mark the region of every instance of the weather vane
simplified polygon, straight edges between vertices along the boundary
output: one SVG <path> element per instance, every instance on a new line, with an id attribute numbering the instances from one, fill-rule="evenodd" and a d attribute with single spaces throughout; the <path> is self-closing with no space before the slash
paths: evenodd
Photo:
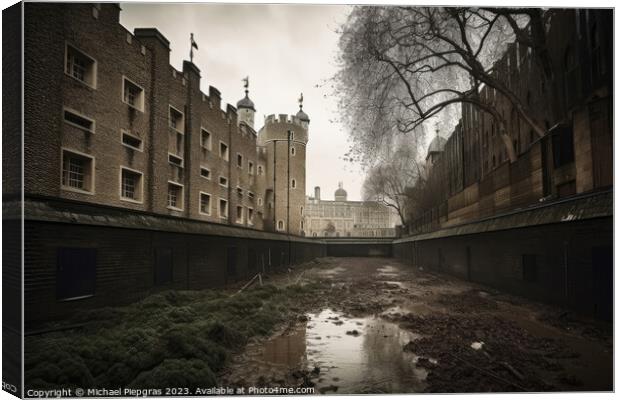
<path id="1" fill-rule="evenodd" d="M 190 35 L 191 48 L 190 46 L 190 62 L 193 62 L 193 51 L 194 47 L 197 51 L 198 50 L 198 46 L 194 39 L 194 36 L 192 32 Z"/>
<path id="2" fill-rule="evenodd" d="M 244 86 L 246 94 L 247 96 L 249 89 L 249 76 L 246 76 L 242 81 L 244 82 Z"/>
<path id="3" fill-rule="evenodd" d="M 301 93 L 299 98 L 298 100 L 300 108 L 300 111 L 303 107 L 303 93 Z"/>

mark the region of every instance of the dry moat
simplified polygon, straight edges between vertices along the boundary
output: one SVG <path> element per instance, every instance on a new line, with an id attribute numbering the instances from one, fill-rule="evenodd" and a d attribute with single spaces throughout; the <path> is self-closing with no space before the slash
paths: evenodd
<path id="1" fill-rule="evenodd" d="M 38 389 L 66 387 L 124 387 L 131 388 L 178 387 L 201 388 L 219 385 L 231 387 L 313 387 L 317 394 L 371 393 L 563 391 L 612 391 L 612 325 L 583 318 L 569 311 L 493 291 L 492 289 L 405 265 L 391 258 L 325 258 L 264 276 L 263 281 L 238 292 L 243 284 L 221 290 L 159 292 L 131 305 L 78 312 L 70 319 L 49 324 L 25 340 L 26 388 Z"/>

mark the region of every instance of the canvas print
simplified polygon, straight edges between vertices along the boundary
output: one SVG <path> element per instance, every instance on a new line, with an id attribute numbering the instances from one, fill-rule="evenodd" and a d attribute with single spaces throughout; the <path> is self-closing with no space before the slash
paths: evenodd
<path id="1" fill-rule="evenodd" d="M 612 8 L 556 8 L 552 7 L 295 4 L 21 2 L 3 10 L 3 391 L 23 398 L 250 395 L 314 396 L 360 394 L 613 392 L 613 108 L 614 17 Z"/>

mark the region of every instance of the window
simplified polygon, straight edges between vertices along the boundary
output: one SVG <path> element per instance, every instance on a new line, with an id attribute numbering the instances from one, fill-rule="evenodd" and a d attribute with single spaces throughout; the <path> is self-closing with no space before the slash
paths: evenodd
<path id="1" fill-rule="evenodd" d="M 87 192 L 91 193 L 94 192 L 94 159 L 89 156 L 75 152 L 63 150 L 62 157 L 62 185 L 64 189 Z"/>
<path id="2" fill-rule="evenodd" d="M 127 131 L 122 130 L 121 133 L 122 144 L 126 146 L 136 150 L 143 151 L 143 144 L 142 140 L 138 137 L 131 134 Z"/>
<path id="3" fill-rule="evenodd" d="M 291 181 L 291 186 L 294 190 L 296 187 L 296 181 L 297 180 L 293 179 Z"/>
<path id="4" fill-rule="evenodd" d="M 183 210 L 183 186 L 177 183 L 169 182 L 168 185 L 168 207 L 179 210 Z"/>
<path id="5" fill-rule="evenodd" d="M 237 153 L 237 167 L 242 168 L 243 166 L 243 156 L 241 154 Z"/>
<path id="6" fill-rule="evenodd" d="M 239 223 L 243 223 L 243 207 L 241 206 L 237 206 L 236 209 L 237 209 L 236 218 L 236 222 Z"/>
<path id="7" fill-rule="evenodd" d="M 65 73 L 75 79 L 84 83 L 92 88 L 96 88 L 96 81 L 97 65 L 96 61 L 71 45 L 66 45 L 66 54 Z"/>
<path id="8" fill-rule="evenodd" d="M 304 213 L 304 208 L 302 205 L 300 208 L 300 215 L 303 215 Z"/>
<path id="9" fill-rule="evenodd" d="M 91 133 L 95 131 L 95 124 L 93 120 L 77 113 L 71 110 L 65 109 L 64 112 L 64 120 L 68 124 L 87 131 Z"/>
<path id="10" fill-rule="evenodd" d="M 138 202 L 142 202 L 143 182 L 143 176 L 140 172 L 121 167 L 120 196 L 122 200 L 126 200 Z"/>
<path id="11" fill-rule="evenodd" d="M 260 196 L 257 201 L 257 204 L 260 206 L 264 205 L 263 204 L 263 200 Z"/>
<path id="12" fill-rule="evenodd" d="M 202 177 L 206 179 L 210 179 L 211 177 L 211 173 L 209 169 L 205 167 L 200 167 L 200 171 L 201 177 Z"/>
<path id="13" fill-rule="evenodd" d="M 169 106 L 169 121 L 170 127 L 178 132 L 183 133 L 184 133 L 184 117 L 183 113 L 171 106 Z"/>
<path id="14" fill-rule="evenodd" d="M 199 212 L 202 214 L 209 215 L 212 213 L 210 212 L 211 206 L 211 197 L 208 193 L 200 192 L 200 203 Z"/>
<path id="15" fill-rule="evenodd" d="M 295 148 L 293 145 L 291 148 L 291 155 L 294 156 L 295 156 Z"/>
<path id="16" fill-rule="evenodd" d="M 227 178 L 220 176 L 219 180 L 219 184 L 224 187 L 226 187 L 228 186 L 228 182 Z"/>
<path id="17" fill-rule="evenodd" d="M 211 141 L 212 141 L 211 137 L 212 137 L 210 132 L 209 132 L 203 128 L 201 130 L 201 146 L 207 150 L 211 150 L 212 148 Z"/>
<path id="18" fill-rule="evenodd" d="M 123 102 L 140 111 L 144 111 L 144 89 L 127 78 L 123 76 Z"/>
<path id="19" fill-rule="evenodd" d="M 220 199 L 219 206 L 219 217 L 222 218 L 227 218 L 228 216 L 228 203 L 226 200 L 222 199 Z"/>
<path id="20" fill-rule="evenodd" d="M 254 211 L 252 208 L 248 208 L 248 224 L 253 225 Z"/>
<path id="21" fill-rule="evenodd" d="M 244 196 L 243 195 L 243 189 L 240 187 L 238 187 L 236 188 L 237 194 L 240 197 Z"/>
<path id="22" fill-rule="evenodd" d="M 263 167 L 259 165 L 258 168 L 258 175 L 262 175 L 263 173 Z"/>
<path id="23" fill-rule="evenodd" d="M 183 160 L 182 158 L 170 153 L 168 154 L 169 162 L 169 163 L 177 166 L 182 168 L 183 166 Z"/>
<path id="24" fill-rule="evenodd" d="M 56 296 L 58 300 L 76 300 L 92 296 L 95 292 L 96 272 L 96 249 L 92 248 L 75 248 L 59 247 L 57 251 L 56 290 Z"/>
<path id="25" fill-rule="evenodd" d="M 303 230 L 304 230 L 304 221 L 302 221 L 304 220 L 300 221 L 300 229 Z"/>
<path id="26" fill-rule="evenodd" d="M 254 173 L 254 163 L 252 161 L 248 161 L 248 173 L 251 175 L 255 174 Z"/>
<path id="27" fill-rule="evenodd" d="M 229 152 L 227 144 L 220 142 L 220 151 L 219 153 L 221 158 L 227 161 L 229 160 Z"/>
<path id="28" fill-rule="evenodd" d="M 254 193 L 249 191 L 248 192 L 248 198 L 251 200 L 255 199 L 254 198 Z"/>
<path id="29" fill-rule="evenodd" d="M 284 230 L 284 224 L 282 220 L 279 220 L 277 224 L 277 230 L 281 231 Z"/>

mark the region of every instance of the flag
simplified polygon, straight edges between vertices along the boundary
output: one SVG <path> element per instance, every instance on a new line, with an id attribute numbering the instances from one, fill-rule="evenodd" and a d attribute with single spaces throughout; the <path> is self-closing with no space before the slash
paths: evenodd
<path id="1" fill-rule="evenodd" d="M 194 39 L 193 33 L 191 33 L 191 46 L 197 50 L 198 50 L 198 46 Z"/>
<path id="2" fill-rule="evenodd" d="M 303 92 L 302 94 L 301 92 L 300 97 L 298 100 L 300 105 L 303 103 Z"/>
<path id="3" fill-rule="evenodd" d="M 249 76 L 247 76 L 242 80 L 244 83 L 244 87 L 247 89 L 249 86 Z"/>

